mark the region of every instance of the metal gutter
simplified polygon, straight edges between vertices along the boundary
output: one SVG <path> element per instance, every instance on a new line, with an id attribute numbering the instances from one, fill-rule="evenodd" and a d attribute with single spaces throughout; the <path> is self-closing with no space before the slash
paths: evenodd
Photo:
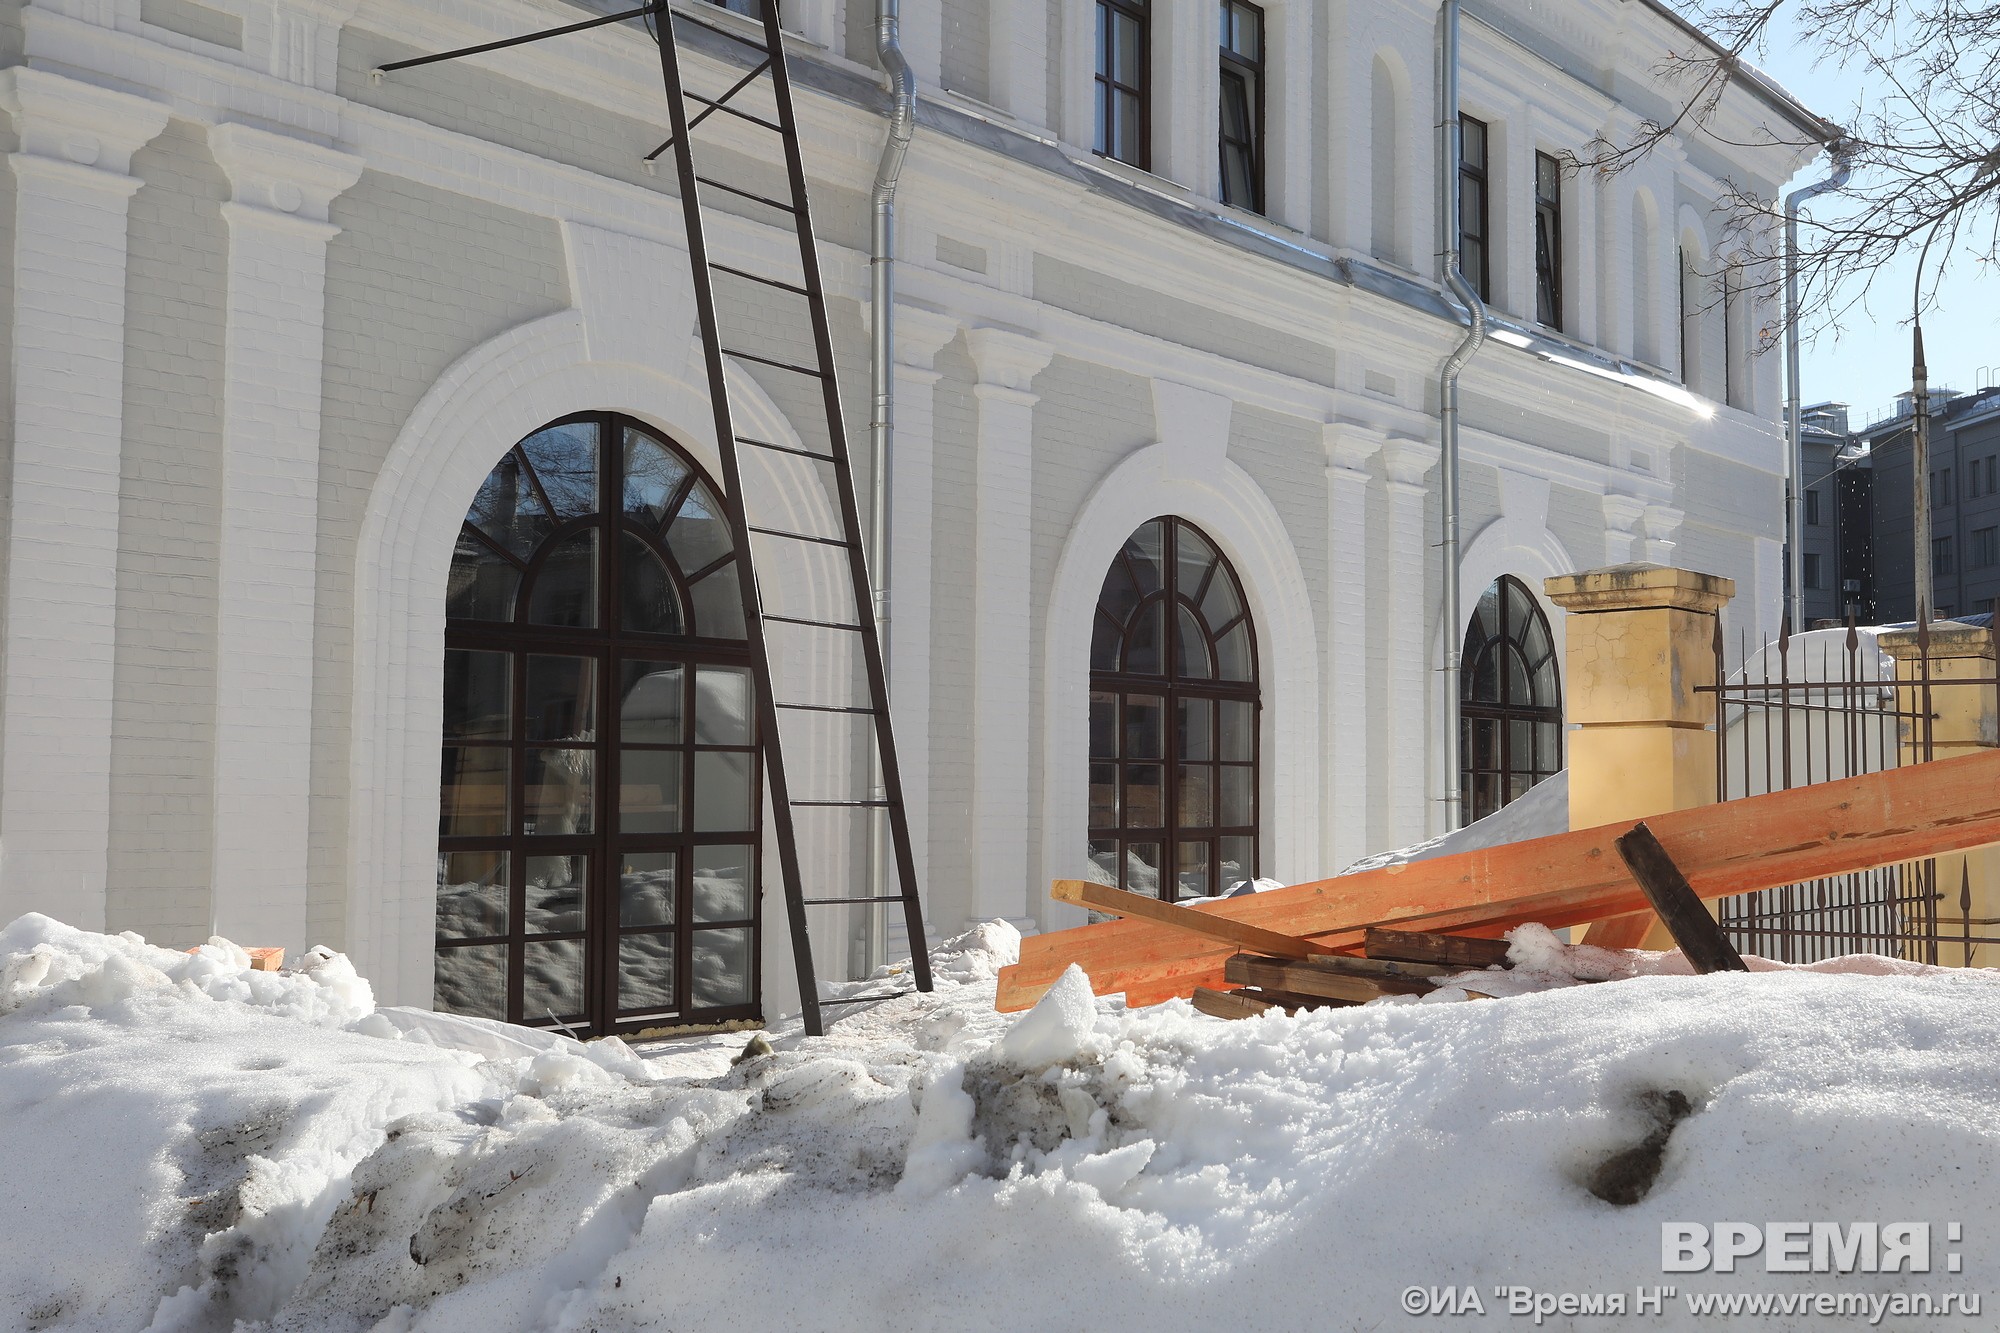
<path id="1" fill-rule="evenodd" d="M 1851 173 L 1851 161 L 1842 144 L 1836 143 L 1832 148 L 1834 170 L 1827 178 L 1789 193 L 1785 202 L 1785 237 L 1784 276 L 1787 321 L 1786 330 L 1786 366 L 1788 395 L 1786 409 L 1788 440 L 1786 482 L 1787 572 L 1791 605 L 1791 623 L 1795 628 L 1804 626 L 1803 541 L 1805 490 L 1803 483 L 1801 364 L 1798 276 L 1798 220 L 1800 207 L 1811 198 L 1843 188 Z"/>

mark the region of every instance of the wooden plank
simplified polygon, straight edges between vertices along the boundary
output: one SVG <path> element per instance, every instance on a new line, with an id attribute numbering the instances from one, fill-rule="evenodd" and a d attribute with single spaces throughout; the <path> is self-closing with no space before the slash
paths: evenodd
<path id="1" fill-rule="evenodd" d="M 1493 966 L 1508 967 L 1508 941 L 1469 937 L 1371 928 L 1365 934 L 1364 953 L 1369 958 L 1434 964 L 1459 970 L 1481 970 Z"/>
<path id="2" fill-rule="evenodd" d="M 1356 977 L 1422 982 L 1463 972 L 1465 968 L 1432 963 L 1385 959 L 1360 956 L 1319 953 L 1309 960 L 1317 969 Z"/>
<path id="3" fill-rule="evenodd" d="M 1214 908 L 1214 903 L 1186 906 L 1088 881 L 1057 879 L 1051 886 L 1052 899 L 1124 917 L 1140 918 L 1259 954 L 1302 959 L 1322 953 L 1320 948 L 1298 938 L 1218 916 L 1198 908 Z"/>
<path id="4" fill-rule="evenodd" d="M 1428 983 L 1359 977 L 1326 970 L 1311 962 L 1266 958 L 1239 953 L 1227 960 L 1224 971 L 1225 979 L 1232 983 L 1362 1003 L 1388 995 L 1409 995 L 1427 993 L 1435 988 Z"/>
<path id="5" fill-rule="evenodd" d="M 1747 966 L 1646 823 L 1642 821 L 1617 840 L 1617 849 L 1657 914 L 1696 971 L 1704 974 L 1719 971 L 1748 971 Z"/>
<path id="6" fill-rule="evenodd" d="M 2000 749 L 1661 815 L 1648 824 L 1700 898 L 1709 899 L 1811 880 L 2000 842 Z M 1613 825 L 1379 869 L 1206 904 L 1198 910 L 1311 941 L 1329 953 L 1360 947 L 1370 926 L 1439 933 L 1537 921 L 1556 929 L 1650 908 L 1615 849 L 1627 825 Z M 1143 920 L 1128 919 L 1026 938 L 1019 963 L 1002 971 L 996 1004 L 1003 1010 L 1026 1008 L 1073 962 L 1084 968 L 1098 994 L 1124 992 L 1132 1005 L 1189 993 L 1221 969 L 1230 951 L 1181 930 Z"/>
<path id="7" fill-rule="evenodd" d="M 1238 1019 L 1252 1017 L 1282 1007 L 1274 1001 L 1251 996 L 1241 991 L 1224 991 L 1197 986 L 1190 997 L 1195 1008 L 1205 1014 L 1222 1019 Z"/>

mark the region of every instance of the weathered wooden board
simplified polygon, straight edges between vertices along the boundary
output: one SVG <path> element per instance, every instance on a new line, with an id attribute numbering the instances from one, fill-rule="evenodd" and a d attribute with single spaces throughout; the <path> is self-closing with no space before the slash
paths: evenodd
<path id="1" fill-rule="evenodd" d="M 1654 816 L 1648 825 L 1701 898 L 1723 897 L 2000 842 L 2000 750 Z M 1348 875 L 1188 908 L 1311 941 L 1333 953 L 1358 949 L 1370 926 L 1434 932 L 1535 921 L 1557 928 L 1647 909 L 1649 904 L 1614 847 L 1629 825 L 1618 824 Z M 1010 1011 L 1031 1005 L 1071 962 L 1082 966 L 1099 994 L 1123 992 L 1133 1006 L 1190 994 L 1196 985 L 1219 986 L 1231 948 L 1152 921 L 1125 919 L 1025 939 L 1020 962 L 1001 973 L 997 1007 Z"/>
<path id="2" fill-rule="evenodd" d="M 1359 977 L 1325 969 L 1312 962 L 1263 958 L 1238 953 L 1225 961 L 1224 978 L 1231 983 L 1361 1003 L 1388 995 L 1410 995 L 1426 993 L 1434 989 L 1428 982 Z"/>
<path id="3" fill-rule="evenodd" d="M 1507 965 L 1509 944 L 1504 940 L 1370 928 L 1366 933 L 1363 952 L 1368 958 L 1440 965 L 1448 969 L 1465 970 Z"/>
<path id="4" fill-rule="evenodd" d="M 1195 987 L 1191 997 L 1192 1003 L 1198 1011 L 1217 1018 L 1236 1019 L 1251 1017 L 1282 1007 L 1274 1001 L 1250 995 L 1240 991 L 1221 991 L 1206 987 Z"/>
<path id="5" fill-rule="evenodd" d="M 1667 930 L 1697 973 L 1704 974 L 1720 971 L 1748 971 L 1746 964 L 1643 820 L 1617 841 L 1618 851 Z"/>

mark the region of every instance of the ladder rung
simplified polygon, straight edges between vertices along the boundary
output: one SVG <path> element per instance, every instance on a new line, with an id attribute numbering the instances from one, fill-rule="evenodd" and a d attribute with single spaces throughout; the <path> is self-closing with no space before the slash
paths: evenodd
<path id="1" fill-rule="evenodd" d="M 793 205 L 779 202 L 764 196 L 713 179 L 696 176 L 694 179 L 701 185 L 721 190 L 783 212 L 796 214 L 797 210 Z"/>
<path id="2" fill-rule="evenodd" d="M 690 133 L 706 119 L 720 103 L 727 101 L 770 67 L 771 62 L 767 57 L 710 104 L 709 108 L 692 117 L 687 124 Z M 653 162 L 672 147 L 676 141 L 675 135 L 670 137 L 644 158 L 645 162 Z"/>
<path id="3" fill-rule="evenodd" d="M 885 993 L 835 999 L 821 999 L 817 1002 L 822 1006 L 847 1005 L 870 1003 L 904 997 L 920 993 L 915 990 L 900 990 L 898 991 Z"/>
<path id="4" fill-rule="evenodd" d="M 746 529 L 752 533 L 843 548 L 851 548 L 853 543 L 843 538 L 826 537 L 755 526 L 750 526 Z"/>
<path id="5" fill-rule="evenodd" d="M 736 443 L 813 460 L 838 464 L 842 461 L 837 456 L 789 446 L 739 436 L 734 438 Z"/>
<path id="6" fill-rule="evenodd" d="M 697 17 L 679 9 L 671 10 L 672 20 L 675 24 L 685 22 L 740 44 L 757 52 L 768 54 L 768 48 L 764 42 L 754 41 L 719 25 Z"/>
<path id="7" fill-rule="evenodd" d="M 778 709 L 875 716 L 879 711 L 872 707 L 842 706 L 779 702 L 774 705 Z"/>
<path id="8" fill-rule="evenodd" d="M 808 298 L 810 294 L 805 288 L 777 279 L 752 273 L 722 264 L 710 263 L 711 270 L 725 273 L 757 283 L 781 289 Z"/>
<path id="9" fill-rule="evenodd" d="M 841 808 L 889 808 L 894 803 L 881 799 L 867 799 L 865 800 L 793 800 L 788 803 L 794 807 Z"/>
<path id="10" fill-rule="evenodd" d="M 713 99 L 687 91 L 684 96 L 713 110 L 718 110 L 745 120 L 776 133 L 783 133 L 782 128 L 776 123 L 725 104 L 725 100 Z"/>
<path id="11" fill-rule="evenodd" d="M 825 373 L 818 369 L 780 361 L 735 349 L 719 348 L 723 355 L 759 363 L 790 372 L 816 378 L 823 378 Z"/>
<path id="12" fill-rule="evenodd" d="M 886 903 L 899 903 L 904 901 L 900 894 L 851 898 L 827 898 L 802 900 L 807 906 L 828 905 Z"/>
<path id="13" fill-rule="evenodd" d="M 761 617 L 764 621 L 843 631 L 860 632 L 864 625 L 815 620 L 767 613 Z"/>

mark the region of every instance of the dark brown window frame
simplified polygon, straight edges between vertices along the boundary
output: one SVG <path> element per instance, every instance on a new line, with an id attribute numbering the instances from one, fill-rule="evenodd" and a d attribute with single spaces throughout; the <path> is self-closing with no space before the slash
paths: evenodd
<path id="1" fill-rule="evenodd" d="M 1563 280 L 1562 169 L 1560 160 L 1553 155 L 1538 151 L 1535 155 L 1535 239 L 1538 323 L 1559 331 L 1563 328 Z"/>
<path id="2" fill-rule="evenodd" d="M 1161 586 L 1141 595 L 1121 625 L 1100 599 L 1093 617 L 1092 719 L 1108 696 L 1113 702 L 1114 754 L 1106 757 L 1090 746 L 1092 767 L 1113 766 L 1116 823 L 1088 820 L 1088 836 L 1092 846 L 1112 845 L 1119 887 L 1130 888 L 1128 847 L 1151 843 L 1159 845 L 1157 891 L 1170 902 L 1180 897 L 1181 843 L 1205 843 L 1208 894 L 1226 892 L 1231 885 L 1221 883 L 1224 840 L 1247 839 L 1249 864 L 1237 877 L 1253 879 L 1260 875 L 1262 815 L 1261 676 L 1255 623 L 1240 579 L 1220 547 L 1195 525 L 1174 515 L 1159 515 L 1134 530 L 1133 539 L 1154 523 L 1163 525 Z M 1220 663 L 1219 643 L 1242 625 L 1248 649 L 1248 681 L 1227 681 L 1186 671 L 1178 646 L 1177 607 L 1190 606 L 1211 663 Z M 1160 672 L 1102 669 L 1096 659 L 1096 637 L 1108 628 L 1118 636 L 1121 656 L 1148 609 L 1163 605 Z M 1156 824 L 1131 824 L 1130 770 L 1158 764 L 1161 820 Z M 1129 754 L 1131 700 L 1159 699 L 1160 757 Z M 1180 823 L 1183 795 L 1179 770 L 1188 763 L 1212 772 L 1208 822 Z M 1183 701 L 1207 701 L 1209 758 L 1189 757 L 1180 725 Z M 1192 533 L 1215 554 L 1195 590 L 1180 587 L 1182 533 Z M 1222 823 L 1228 769 L 1248 770 L 1250 822 Z M 1248 759 L 1230 758 L 1224 731 L 1225 705 L 1248 706 Z M 1239 610 L 1223 624 L 1212 624 L 1199 609 L 1217 578 L 1226 578 Z M 1130 538 L 1107 571 L 1107 586 L 1130 558 Z"/>
<path id="3" fill-rule="evenodd" d="M 1491 142 L 1490 125 L 1486 122 L 1461 113 L 1459 240 L 1462 272 L 1482 301 L 1491 301 L 1490 156 Z M 1464 263 L 1467 236 L 1475 236 L 1478 242 L 1477 263 L 1469 268 Z M 1476 130 L 1479 144 L 1478 165 L 1474 166 L 1471 154 L 1465 150 Z M 1477 201 L 1470 209 L 1477 224 L 1476 231 L 1467 228 L 1469 198 Z M 1467 185 L 1476 187 L 1468 192 Z"/>
<path id="4" fill-rule="evenodd" d="M 1150 171 L 1151 123 L 1151 36 L 1150 29 L 1151 7 L 1147 0 L 1096 0 L 1096 15 L 1099 30 L 1094 89 L 1096 118 L 1096 155 Z M 1140 81 L 1136 86 L 1117 81 L 1111 67 L 1116 64 L 1111 35 L 1114 16 L 1129 18 L 1136 25 L 1138 47 L 1136 63 Z M 1120 156 L 1112 139 L 1112 104 L 1121 93 L 1134 97 L 1138 106 L 1137 141 L 1131 157 Z"/>
<path id="5" fill-rule="evenodd" d="M 1527 777 L 1526 789 L 1562 770 L 1564 749 L 1561 675 L 1552 630 L 1545 614 L 1525 584 L 1510 575 L 1499 578 L 1486 591 L 1497 591 L 1498 624 L 1484 624 L 1485 593 L 1476 606 L 1463 643 L 1461 666 L 1461 798 L 1464 821 L 1468 823 L 1505 806 L 1519 796 L 1507 794 L 1515 778 Z M 1487 653 L 1521 654 L 1523 670 L 1532 681 L 1537 665 L 1547 669 L 1547 696 L 1557 702 L 1552 706 L 1511 698 L 1510 673 L 1496 669 L 1501 698 L 1478 698 L 1477 664 Z M 1527 661 L 1522 647 L 1527 631 L 1539 627 L 1549 655 L 1539 664 Z M 1493 763 L 1479 766 L 1475 739 L 1482 724 L 1491 725 Z M 1513 752 L 1516 723 L 1528 724 L 1531 750 L 1524 761 Z M 1480 798 L 1478 778 L 1493 778 L 1498 801 L 1490 804 Z M 1539 754 L 1541 728 L 1553 727 L 1554 744 L 1547 754 Z"/>
<path id="6" fill-rule="evenodd" d="M 1224 33 L 1219 52 L 1222 90 L 1218 105 L 1219 197 L 1224 204 L 1260 214 L 1266 212 L 1266 52 L 1268 48 L 1268 26 L 1264 9 L 1248 0 L 1218 0 Z M 1235 76 L 1247 88 L 1246 109 L 1251 124 L 1249 140 L 1231 139 L 1226 130 L 1227 118 L 1223 110 L 1228 98 L 1228 81 Z M 1255 59 L 1233 48 L 1226 33 L 1233 15 L 1240 10 L 1255 15 L 1257 37 Z M 1230 198 L 1229 153 L 1233 145 L 1247 154 L 1250 199 L 1244 200 Z"/>
<path id="7" fill-rule="evenodd" d="M 500 834 L 439 834 L 438 853 L 506 854 L 509 904 L 505 933 L 438 941 L 438 950 L 506 946 L 506 1013 L 487 1016 L 532 1026 L 561 1025 L 586 1036 L 663 1025 L 761 1018 L 763 772 L 753 707 L 748 714 L 748 744 L 707 744 L 696 741 L 699 670 L 719 667 L 751 673 L 748 640 L 644 632 L 622 628 L 622 537 L 636 535 L 663 559 L 686 614 L 693 608 L 685 590 L 703 575 L 725 577 L 736 551 L 693 571 L 682 571 L 663 530 L 652 534 L 623 510 L 621 465 L 625 430 L 635 430 L 668 450 L 688 471 L 662 508 L 672 517 L 699 484 L 720 502 L 724 492 L 688 451 L 643 422 L 612 412 L 578 413 L 543 425 L 524 440 L 565 425 L 591 423 L 598 428 L 597 511 L 556 523 L 525 558 L 506 551 L 467 520 L 460 537 L 499 553 L 522 572 L 510 621 L 447 618 L 444 650 L 504 653 L 509 659 L 509 733 L 501 740 L 440 739 L 442 749 L 507 751 L 507 806 Z M 537 655 L 591 660 L 596 674 L 593 736 L 587 743 L 528 738 L 526 662 Z M 529 750 L 588 749 L 593 755 L 590 834 L 524 833 Z M 585 530 L 598 531 L 595 625 L 585 628 L 528 623 L 534 577 L 564 540 Z M 629 741 L 622 736 L 620 669 L 627 662 L 668 661 L 682 666 L 682 738 L 673 744 Z M 624 833 L 617 827 L 624 750 L 678 751 L 680 831 Z M 529 857 L 587 856 L 580 927 L 542 934 L 527 930 L 525 866 Z M 707 752 L 749 755 L 749 828 L 696 831 L 693 818 L 697 757 Z M 583 943 L 583 1011 L 553 1016 L 525 1012 L 525 957 L 528 946 L 573 941 Z M 702 931 L 749 930 L 747 1003 L 696 1009 L 691 1002 L 697 937 Z M 697 923 L 694 913 L 694 853 L 696 846 L 741 846 L 748 851 L 750 916 Z M 675 853 L 674 923 L 669 928 L 621 923 L 617 864 L 624 855 Z M 623 939 L 671 932 L 674 940 L 674 1006 L 621 1009 L 618 958 Z M 527 479 L 547 502 L 530 464 Z"/>

